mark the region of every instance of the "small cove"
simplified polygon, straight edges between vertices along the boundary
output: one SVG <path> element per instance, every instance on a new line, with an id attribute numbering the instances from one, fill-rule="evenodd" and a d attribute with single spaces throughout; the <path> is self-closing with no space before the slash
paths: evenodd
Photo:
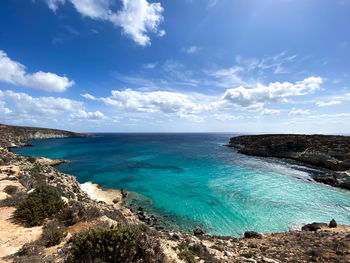
<path id="1" fill-rule="evenodd" d="M 74 138 L 30 141 L 35 147 L 14 149 L 15 152 L 26 155 L 41 156 L 66 159 L 71 162 L 56 167 L 62 172 L 75 175 L 80 183 L 90 181 L 106 188 L 124 188 L 133 192 L 129 197 L 128 202 L 143 206 L 148 213 L 157 215 L 164 226 L 171 230 L 180 230 L 189 232 L 199 225 L 210 234 L 240 236 L 244 231 L 251 230 L 265 233 L 286 231 L 306 223 L 317 221 L 329 222 L 334 217 L 338 223 L 350 224 L 350 192 L 313 182 L 310 177 L 318 170 L 273 159 L 265 159 L 238 154 L 234 149 L 222 146 L 234 134 L 214 134 L 210 133 L 184 134 L 134 134 L 101 134 L 97 137 L 89 138 Z"/>

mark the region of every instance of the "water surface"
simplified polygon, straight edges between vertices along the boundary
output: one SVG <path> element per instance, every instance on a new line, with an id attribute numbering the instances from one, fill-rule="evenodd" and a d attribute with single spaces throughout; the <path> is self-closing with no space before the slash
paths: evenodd
<path id="1" fill-rule="evenodd" d="M 213 234 L 238 236 L 248 230 L 254 230 L 260 232 L 275 232 L 286 231 L 306 223 L 317 221 L 329 222 L 334 217 L 338 223 L 350 224 L 350 192 L 313 182 L 310 178 L 317 170 L 277 160 L 245 156 L 237 153 L 234 149 L 222 146 L 234 134 L 100 134 L 95 138 L 79 138 L 40 140 L 30 141 L 35 147 L 25 148 L 14 150 L 22 154 L 66 159 L 72 162 L 56 167 L 60 171 L 75 175 L 80 183 L 91 181 L 107 188 L 124 188 L 135 193 L 130 195 L 128 201 L 145 207 L 147 212 L 155 214 L 160 218 L 161 223 L 169 229 L 190 231 L 198 225 Z"/>

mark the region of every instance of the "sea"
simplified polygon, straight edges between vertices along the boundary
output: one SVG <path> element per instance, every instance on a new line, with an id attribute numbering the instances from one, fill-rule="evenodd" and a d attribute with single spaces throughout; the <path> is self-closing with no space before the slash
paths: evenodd
<path id="1" fill-rule="evenodd" d="M 37 140 L 29 141 L 35 146 L 16 149 L 12 150 L 23 155 L 40 156 L 65 159 L 70 162 L 56 167 L 59 171 L 74 175 L 80 183 L 93 182 L 106 189 L 126 189 L 129 193 L 126 201 L 128 206 L 137 208 L 141 206 L 148 215 L 155 215 L 158 219 L 159 225 L 170 231 L 191 232 L 198 226 L 210 234 L 240 237 L 246 231 L 255 231 L 263 233 L 287 231 L 293 229 L 299 229 L 304 224 L 314 222 L 328 222 L 334 218 L 339 224 L 350 224 L 350 192 L 315 182 L 312 178 L 323 171 L 313 167 L 309 167 L 293 162 L 272 158 L 253 157 L 237 153 L 236 149 L 224 146 L 234 134 L 220 133 L 98 133 L 95 137 Z"/>

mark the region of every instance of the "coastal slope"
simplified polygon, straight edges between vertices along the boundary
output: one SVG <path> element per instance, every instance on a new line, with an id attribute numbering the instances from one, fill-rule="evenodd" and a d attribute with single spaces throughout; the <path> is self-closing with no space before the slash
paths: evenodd
<path id="1" fill-rule="evenodd" d="M 76 133 L 68 131 L 54 129 L 40 128 L 35 127 L 15 126 L 0 124 L 0 145 L 4 147 L 15 147 L 24 146 L 28 140 L 37 139 L 50 139 L 57 138 L 80 137 L 88 137 L 92 135 L 83 133 Z"/>
<path id="2" fill-rule="evenodd" d="M 316 181 L 326 183 L 338 187 L 350 189 L 350 178 L 349 174 L 350 166 L 350 136 L 322 135 L 278 134 L 269 134 L 265 135 L 248 135 L 232 137 L 227 146 L 237 148 L 239 153 L 255 156 L 266 157 L 286 158 L 295 160 L 304 163 L 327 169 L 330 171 L 326 173 L 315 178 Z"/>

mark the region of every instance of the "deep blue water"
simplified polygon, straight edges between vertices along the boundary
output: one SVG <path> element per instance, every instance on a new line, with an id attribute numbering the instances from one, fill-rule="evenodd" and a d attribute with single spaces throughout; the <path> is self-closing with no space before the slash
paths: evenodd
<path id="1" fill-rule="evenodd" d="M 32 141 L 35 147 L 25 148 L 14 150 L 21 154 L 66 159 L 72 162 L 56 167 L 60 171 L 75 175 L 80 183 L 91 181 L 107 188 L 123 188 L 135 192 L 130 195 L 128 201 L 145 207 L 147 212 L 156 214 L 168 229 L 190 231 L 198 225 L 213 234 L 240 236 L 244 231 L 273 232 L 286 231 L 302 224 L 317 221 L 329 222 L 334 217 L 338 223 L 350 224 L 350 192 L 337 189 L 310 181 L 310 177 L 316 170 L 274 159 L 265 159 L 238 154 L 234 149 L 222 146 L 222 144 L 227 143 L 232 134 L 100 134 L 95 138 L 76 138 Z"/>

